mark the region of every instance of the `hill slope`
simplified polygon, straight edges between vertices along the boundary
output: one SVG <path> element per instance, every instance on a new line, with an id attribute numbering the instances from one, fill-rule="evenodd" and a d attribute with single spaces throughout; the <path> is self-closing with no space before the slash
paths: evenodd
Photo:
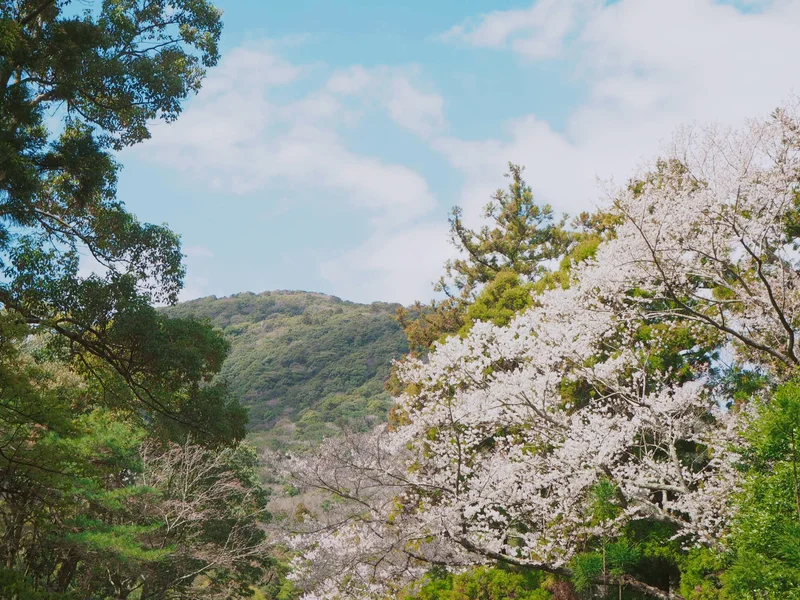
<path id="1" fill-rule="evenodd" d="M 250 409 L 250 426 L 256 438 L 273 445 L 281 445 L 292 440 L 315 440 L 332 431 L 330 423 L 345 421 L 352 423 L 370 417 L 384 418 L 391 402 L 383 387 L 393 359 L 405 354 L 408 349 L 404 334 L 394 319 L 397 304 L 377 303 L 366 305 L 349 302 L 323 294 L 288 291 L 274 291 L 260 294 L 244 293 L 225 298 L 207 297 L 179 304 L 166 310 L 170 316 L 206 318 L 223 330 L 233 346 L 221 373 L 232 389 Z"/>

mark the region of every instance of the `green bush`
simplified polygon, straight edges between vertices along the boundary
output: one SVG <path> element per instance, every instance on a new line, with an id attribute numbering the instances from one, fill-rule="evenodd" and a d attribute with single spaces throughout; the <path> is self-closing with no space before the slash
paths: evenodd
<path id="1" fill-rule="evenodd" d="M 478 567 L 455 575 L 438 570 L 432 570 L 425 583 L 415 594 L 406 596 L 406 600 L 550 600 L 552 595 L 545 587 L 545 577 L 541 572 L 503 567 Z"/>

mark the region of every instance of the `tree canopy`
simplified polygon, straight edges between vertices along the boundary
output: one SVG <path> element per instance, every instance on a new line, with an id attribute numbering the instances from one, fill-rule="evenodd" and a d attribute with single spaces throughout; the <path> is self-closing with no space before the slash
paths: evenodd
<path id="1" fill-rule="evenodd" d="M 556 221 L 552 206 L 537 204 L 530 186 L 523 177 L 524 167 L 509 162 L 509 170 L 505 175 L 510 181 L 507 189 L 498 189 L 484 208 L 483 225 L 477 230 L 466 227 L 461 207 L 453 207 L 450 217 L 450 240 L 458 256 L 445 262 L 444 273 L 434 285 L 434 291 L 444 293 L 447 298 L 426 304 L 417 301 L 411 308 L 398 308 L 397 316 L 408 338 L 412 353 L 418 355 L 426 353 L 434 343 L 456 332 L 465 333 L 476 320 L 503 320 L 530 304 L 530 292 L 564 284 L 572 262 L 591 255 L 599 242 L 613 225 L 614 216 L 606 213 L 580 214 L 567 227 L 567 215 Z"/>
<path id="2" fill-rule="evenodd" d="M 10 600 L 197 597 L 222 598 L 251 597 L 254 587 L 267 581 L 273 567 L 264 530 L 267 496 L 255 476 L 256 453 L 237 442 L 243 437 L 247 413 L 215 378 L 229 349 L 227 341 L 206 322 L 168 318 L 153 305 L 176 302 L 184 276 L 179 238 L 165 226 L 142 223 L 116 198 L 119 150 L 147 139 L 153 120 L 174 121 L 186 96 L 198 90 L 207 68 L 217 63 L 221 13 L 204 0 L 74 2 L 67 0 L 0 1 L 0 382 L 0 587 Z"/>
<path id="3" fill-rule="evenodd" d="M 199 89 L 206 68 L 217 63 L 220 12 L 205 0 L 165 1 L 108 0 L 94 4 L 57 0 L 0 2 L 0 270 L 0 302 L 6 312 L 29 326 L 31 333 L 49 333 L 52 350 L 90 374 L 116 396 L 127 395 L 126 404 L 175 424 L 194 428 L 210 439 L 243 435 L 244 413 L 217 387 L 205 385 L 219 369 L 228 346 L 205 325 L 189 321 L 171 321 L 154 311 L 153 302 L 175 302 L 184 276 L 179 237 L 164 226 L 141 223 L 115 198 L 118 164 L 113 151 L 148 139 L 151 120 L 173 121 L 180 113 L 182 100 Z M 90 276 L 80 276 L 81 262 L 90 257 L 96 267 Z"/>
<path id="4" fill-rule="evenodd" d="M 465 335 L 452 335 L 436 342 L 426 357 L 409 359 L 398 368 L 403 392 L 391 427 L 329 444 L 295 466 L 298 480 L 343 499 L 335 512 L 304 519 L 309 533 L 293 538 L 307 560 L 298 576 L 314 598 L 347 598 L 397 594 L 430 569 L 444 565 L 457 570 L 496 561 L 549 574 L 574 586 L 574 593 L 628 594 L 645 598 L 769 598 L 795 592 L 793 532 L 798 522 L 795 436 L 797 335 L 800 314 L 795 228 L 800 200 L 800 137 L 796 107 L 789 107 L 741 131 L 708 130 L 677 137 L 671 152 L 617 191 L 613 204 L 591 221 L 604 224 L 552 282 L 536 287 L 532 303 L 508 320 L 473 306 L 489 319 L 475 322 Z"/>

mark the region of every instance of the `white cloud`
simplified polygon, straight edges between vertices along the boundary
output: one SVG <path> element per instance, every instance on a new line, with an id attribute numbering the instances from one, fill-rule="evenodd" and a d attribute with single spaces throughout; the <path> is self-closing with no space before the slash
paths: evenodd
<path id="1" fill-rule="evenodd" d="M 441 130 L 444 125 L 443 108 L 443 100 L 440 95 L 421 92 L 411 84 L 406 77 L 393 77 L 391 83 L 387 100 L 387 106 L 390 116 L 401 126 L 422 137 L 427 137 Z"/>
<path id="2" fill-rule="evenodd" d="M 374 234 L 357 248 L 327 260 L 320 268 L 322 275 L 333 283 L 336 292 L 348 298 L 396 300 L 401 297 L 428 297 L 431 293 L 428 280 L 418 285 L 427 267 L 418 263 L 429 260 L 438 271 L 444 258 L 437 249 L 446 236 L 434 240 L 425 225 L 419 225 L 437 204 L 424 178 L 409 167 L 349 150 L 339 130 L 354 125 L 365 110 L 384 111 L 398 126 L 424 137 L 443 130 L 442 99 L 439 95 L 421 90 L 414 81 L 418 73 L 416 68 L 356 67 L 335 72 L 321 86 L 294 98 L 292 84 L 301 83 L 307 88 L 312 67 L 291 64 L 276 53 L 275 43 L 243 46 L 225 55 L 220 66 L 211 72 L 198 97 L 191 102 L 179 121 L 167 127 L 155 126 L 153 138 L 138 151 L 140 156 L 187 174 L 193 183 L 237 194 L 259 191 L 274 185 L 289 185 L 294 197 L 317 198 L 326 203 L 340 202 L 340 210 L 351 212 L 356 222 L 368 218 Z M 208 290 L 208 278 L 197 273 L 197 259 L 214 255 L 209 249 L 193 246 L 184 249 L 190 259 L 183 299 L 200 295 Z M 262 214 L 282 214 L 286 206 L 265 206 Z M 272 194 L 281 204 L 287 196 Z M 410 251 L 414 264 L 405 262 Z"/>
<path id="3" fill-rule="evenodd" d="M 195 181 L 235 193 L 249 193 L 279 183 L 287 183 L 296 188 L 317 192 L 321 189 L 339 192 L 345 209 L 365 210 L 376 223 L 387 221 L 402 223 L 426 214 L 436 204 L 427 183 L 420 175 L 407 167 L 349 151 L 337 131 L 339 126 L 351 124 L 357 117 L 357 108 L 344 104 L 342 96 L 362 91 L 369 95 L 373 86 L 388 80 L 391 89 L 380 95 L 394 118 L 404 126 L 418 131 L 429 130 L 442 110 L 434 96 L 420 93 L 399 74 L 381 68 L 372 72 L 355 70 L 337 75 L 325 86 L 295 100 L 278 102 L 272 98 L 274 89 L 295 82 L 309 71 L 307 67 L 291 65 L 275 54 L 269 44 L 237 48 L 224 58 L 221 65 L 211 73 L 203 89 L 178 122 L 166 128 L 157 128 L 153 137 L 140 151 L 142 156 L 189 173 Z"/>
<path id="4" fill-rule="evenodd" d="M 249 82 L 249 88 L 255 90 L 273 86 L 285 85 L 296 81 L 306 73 L 310 67 L 294 65 L 284 59 L 275 53 L 274 45 L 268 41 L 245 45 L 233 49 L 224 58 L 224 65 L 212 72 L 203 85 L 204 94 L 215 94 L 229 91 L 240 84 L 243 78 Z"/>
<path id="5" fill-rule="evenodd" d="M 529 59 L 539 60 L 553 57 L 560 54 L 564 40 L 573 30 L 582 14 L 598 3 L 591 0 L 539 0 L 526 9 L 491 12 L 479 18 L 477 24 L 472 26 L 468 23 L 457 25 L 440 36 L 444 41 L 459 41 L 476 47 L 501 48 L 509 46 L 515 51 Z"/>
<path id="6" fill-rule="evenodd" d="M 532 46 L 557 38 L 563 40 L 570 57 L 578 56 L 574 74 L 587 88 L 586 100 L 573 109 L 562 132 L 554 129 L 534 113 L 509 122 L 502 137 L 477 142 L 448 137 L 437 138 L 433 143 L 467 178 L 461 200 L 474 215 L 487 198 L 487 192 L 496 186 L 508 160 L 527 165 L 526 175 L 539 199 L 573 213 L 593 206 L 600 196 L 596 178 L 624 181 L 639 164 L 658 153 L 676 128 L 684 124 L 715 122 L 737 126 L 747 118 L 764 116 L 800 88 L 800 71 L 794 68 L 794 57 L 800 55 L 800 37 L 795 34 L 800 19 L 800 0 L 777 0 L 752 11 L 707 0 L 627 0 L 590 6 L 583 0 L 559 0 L 560 9 L 580 16 L 572 35 L 563 38 L 563 21 L 556 21 L 552 31 L 536 19 L 511 11 L 486 16 L 475 28 L 460 33 L 462 38 L 476 45 L 507 45 L 511 39 L 526 39 Z M 544 0 L 526 11 L 532 14 L 544 7 L 552 11 L 552 3 Z M 528 46 L 510 44 L 511 50 L 530 58 Z"/>
<path id="7" fill-rule="evenodd" d="M 339 71 L 333 74 L 328 82 L 327 87 L 331 92 L 348 95 L 353 94 L 360 93 L 366 89 L 374 80 L 372 73 L 362 66 L 357 65 L 347 69 Z"/>
<path id="8" fill-rule="evenodd" d="M 443 263 L 453 251 L 448 242 L 447 223 L 443 219 L 432 224 L 422 224 L 389 230 L 384 229 L 376 230 L 368 240 L 359 246 L 321 264 L 321 275 L 339 289 L 348 290 L 347 298 L 356 301 L 369 302 L 377 300 L 410 304 L 416 300 L 427 301 L 433 295 L 432 284 L 441 274 Z"/>
<path id="9" fill-rule="evenodd" d="M 557 126 L 535 113 L 517 115 L 492 139 L 465 140 L 448 131 L 444 100 L 426 80 L 421 67 L 357 66 L 333 72 L 319 86 L 309 84 L 311 75 L 324 72 L 325 66 L 294 65 L 280 56 L 275 44 L 249 45 L 228 53 L 176 125 L 156 128 L 154 139 L 142 147 L 142 155 L 189 174 L 196 183 L 243 194 L 283 183 L 292 189 L 288 197 L 318 197 L 338 203 L 358 220 L 369 219 L 373 233 L 367 240 L 354 240 L 353 248 L 320 264 L 321 274 L 335 286 L 334 292 L 348 298 L 410 301 L 431 296 L 430 282 L 440 274 L 442 261 L 450 254 L 445 219 L 432 215 L 437 203 L 425 179 L 403 164 L 357 152 L 345 142 L 343 132 L 370 112 L 379 111 L 441 153 L 464 178 L 459 202 L 473 219 L 499 184 L 509 160 L 525 165 L 527 178 L 539 200 L 572 213 L 591 208 L 602 200 L 597 178 L 624 181 L 639 163 L 652 157 L 679 125 L 713 121 L 736 125 L 748 117 L 764 116 L 800 87 L 800 73 L 793 65 L 800 52 L 800 38 L 795 31 L 800 19 L 800 0 L 617 0 L 540 0 L 521 10 L 498 11 L 455 27 L 441 37 L 480 48 L 506 49 L 525 60 L 573 65 L 563 75 L 584 86 L 584 93 L 563 124 Z M 268 206 L 264 212 L 281 212 L 281 206 Z M 198 280 L 191 285 L 198 290 L 205 285 Z"/>
<path id="10" fill-rule="evenodd" d="M 184 281 L 184 285 L 179 294 L 179 300 L 181 302 L 198 298 L 209 295 L 208 291 L 210 282 L 208 277 L 193 275 L 187 275 Z"/>
<path id="11" fill-rule="evenodd" d="M 435 92 L 423 91 L 418 83 L 419 75 L 419 68 L 392 68 L 383 66 L 369 69 L 359 65 L 333 73 L 326 86 L 328 91 L 343 96 L 359 95 L 363 101 L 375 102 L 384 109 L 397 125 L 423 138 L 427 138 L 435 134 L 441 134 L 446 125 L 443 111 L 444 101 L 441 95 Z"/>

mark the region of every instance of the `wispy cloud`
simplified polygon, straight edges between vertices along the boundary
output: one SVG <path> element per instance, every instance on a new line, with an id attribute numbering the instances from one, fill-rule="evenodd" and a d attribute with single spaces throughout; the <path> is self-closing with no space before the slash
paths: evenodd
<path id="1" fill-rule="evenodd" d="M 388 231 L 376 231 L 366 241 L 354 248 L 321 263 L 320 267 L 323 277 L 344 289 L 350 290 L 350 298 L 362 300 L 378 299 L 409 304 L 416 300 L 428 300 L 432 295 L 432 283 L 441 276 L 442 262 L 450 255 L 452 250 L 448 243 L 447 223 L 443 220 L 432 223 L 421 223 Z"/>
<path id="2" fill-rule="evenodd" d="M 524 9 L 497 11 L 483 15 L 476 19 L 454 26 L 439 37 L 444 41 L 456 41 L 477 47 L 490 48 L 503 48 L 508 47 L 528 59 L 541 60 L 555 57 L 561 54 L 565 38 L 575 29 L 581 19 L 585 19 L 587 13 L 600 4 L 599 0 L 541 0 Z"/>
<path id="3" fill-rule="evenodd" d="M 210 281 L 208 277 L 193 275 L 189 274 L 185 279 L 184 286 L 179 295 L 179 300 L 184 301 L 193 299 L 208 295 L 208 290 L 210 286 Z"/>
<path id="4" fill-rule="evenodd" d="M 440 94 L 422 89 L 415 81 L 419 76 L 420 69 L 415 67 L 395 68 L 385 67 L 367 68 L 359 65 L 333 73 L 326 86 L 330 92 L 343 96 L 357 96 L 363 101 L 377 102 L 399 126 L 421 137 L 426 138 L 442 133 L 446 126 L 443 109 L 445 101 Z"/>
<path id="5" fill-rule="evenodd" d="M 266 44 L 237 48 L 229 53 L 212 73 L 200 94 L 177 123 L 167 128 L 157 129 L 151 141 L 142 147 L 142 156 L 191 174 L 192 180 L 237 194 L 257 191 L 279 182 L 307 190 L 324 189 L 340 191 L 345 204 L 342 208 L 366 210 L 376 222 L 390 220 L 395 223 L 411 220 L 429 211 L 436 204 L 426 181 L 410 168 L 348 150 L 337 129 L 357 118 L 357 107 L 343 97 L 355 94 L 372 98 L 375 88 L 388 80 L 391 89 L 380 95 L 399 124 L 419 132 L 432 130 L 441 119 L 441 106 L 434 95 L 420 93 L 401 75 L 383 70 L 365 72 L 368 81 L 364 86 L 356 82 L 346 83 L 343 76 L 299 98 L 286 101 L 274 100 L 275 90 L 298 81 L 308 72 L 308 67 L 291 64 L 275 54 L 271 46 Z"/>
<path id="6" fill-rule="evenodd" d="M 444 132 L 443 98 L 415 84 L 419 69 L 412 67 L 354 67 L 333 72 L 315 88 L 309 75 L 319 67 L 293 64 L 280 56 L 275 43 L 266 42 L 239 47 L 228 53 L 177 123 L 167 128 L 156 128 L 154 136 L 139 152 L 139 156 L 185 173 L 192 184 L 207 186 L 234 194 L 254 193 L 275 186 L 290 186 L 293 196 L 340 203 L 340 210 L 351 212 L 355 221 L 369 220 L 373 234 L 368 240 L 354 240 L 354 248 L 329 258 L 319 266 L 321 276 L 331 281 L 338 293 L 357 299 L 413 300 L 408 291 L 417 287 L 419 272 L 403 264 L 415 238 L 424 256 L 430 240 L 424 220 L 438 204 L 424 178 L 408 166 L 349 149 L 341 130 L 354 126 L 365 111 L 377 110 L 387 115 L 396 125 L 424 138 Z M 186 295 L 204 290 L 208 279 L 196 275 L 196 260 L 190 261 Z M 212 251 L 192 245 L 184 250 L 191 260 L 210 256 Z M 282 214 L 286 207 L 266 205 L 261 214 Z M 286 194 L 270 194 L 278 203 L 286 201 Z M 305 91 L 299 95 L 290 93 L 298 83 Z M 435 263 L 437 270 L 445 254 L 436 253 Z M 402 239 L 410 244 L 407 248 L 398 242 Z"/>
<path id="7" fill-rule="evenodd" d="M 714 122 L 737 125 L 747 118 L 766 115 L 792 92 L 800 90 L 800 71 L 792 68 L 792 58 L 800 53 L 800 38 L 793 33 L 800 20 L 800 0 L 780 0 L 759 5 L 758 10 L 710 0 L 620 0 L 611 4 L 581 0 L 543 0 L 522 11 L 497 12 L 482 18 L 474 27 L 458 29 L 451 35 L 477 46 L 505 47 L 525 58 L 541 57 L 541 52 L 529 49 L 557 40 L 574 63 L 571 76 L 586 86 L 585 100 L 573 108 L 564 128 L 559 130 L 534 112 L 511 120 L 495 138 L 478 141 L 441 136 L 432 142 L 466 178 L 460 201 L 475 215 L 509 159 L 527 166 L 527 176 L 539 198 L 571 212 L 595 206 L 601 194 L 596 180 L 611 178 L 624 181 L 639 163 L 657 153 L 676 128 L 684 124 Z M 554 11 L 575 16 L 575 20 L 559 17 L 551 24 L 543 16 Z"/>
<path id="8" fill-rule="evenodd" d="M 286 198 L 303 198 L 303 206 L 334 202 L 356 222 L 368 224 L 370 234 L 353 238 L 350 248 L 321 260 L 318 273 L 331 283 L 333 292 L 352 299 L 409 301 L 428 298 L 449 249 L 443 209 L 455 201 L 465 207 L 470 222 L 478 223 L 481 207 L 500 184 L 508 160 L 523 164 L 538 199 L 572 213 L 595 206 L 601 199 L 597 178 L 623 181 L 640 162 L 655 155 L 677 126 L 694 122 L 741 123 L 746 117 L 765 115 L 793 91 L 800 91 L 800 72 L 792 66 L 800 51 L 800 37 L 794 32 L 800 20 L 800 0 L 539 0 L 522 9 L 494 12 L 457 24 L 440 37 L 453 44 L 519 56 L 520 77 L 531 64 L 553 66 L 559 76 L 583 87 L 581 99 L 570 108 L 566 119 L 556 124 L 534 111 L 515 115 L 487 139 L 466 138 L 448 119 L 448 106 L 458 104 L 459 97 L 443 96 L 422 65 L 355 65 L 334 69 L 322 64 L 298 64 L 286 59 L 289 43 L 264 42 L 244 45 L 228 53 L 179 121 L 169 127 L 157 127 L 153 139 L 139 150 L 141 156 L 186 174 L 189 182 L 243 195 L 275 187 L 289 188 L 264 195 L 275 200 L 258 214 L 280 214 Z M 391 152 L 357 150 L 350 135 L 377 112 L 443 156 L 462 180 L 458 198 L 435 198 L 428 181 Z M 201 255 L 190 264 L 192 290 L 204 289 L 206 272 L 194 273 Z M 475 90 L 482 85 L 480 68 L 467 74 L 475 79 Z"/>

